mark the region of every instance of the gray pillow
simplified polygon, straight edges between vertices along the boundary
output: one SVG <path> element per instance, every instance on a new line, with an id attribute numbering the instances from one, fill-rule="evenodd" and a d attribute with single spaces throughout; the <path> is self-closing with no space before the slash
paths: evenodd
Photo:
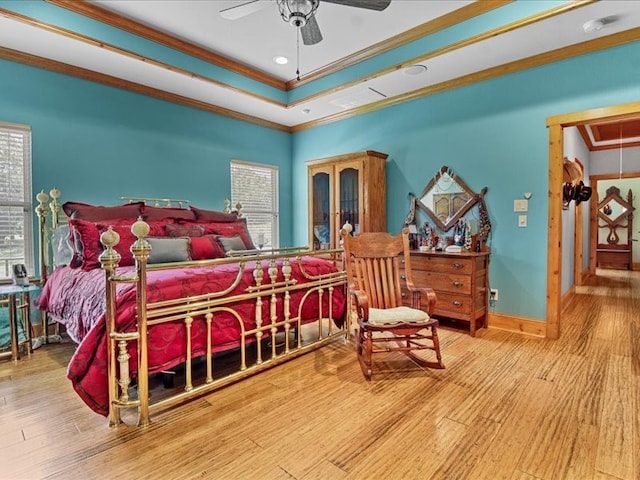
<path id="1" fill-rule="evenodd" d="M 224 248 L 225 253 L 234 250 L 234 251 L 243 250 L 247 249 L 244 243 L 239 235 L 234 236 L 230 237 L 217 236 L 218 240 Z"/>
<path id="2" fill-rule="evenodd" d="M 151 252 L 148 260 L 148 264 L 161 263 L 182 262 L 191 260 L 189 252 L 189 237 L 150 237 L 146 238 L 151 246 Z"/>

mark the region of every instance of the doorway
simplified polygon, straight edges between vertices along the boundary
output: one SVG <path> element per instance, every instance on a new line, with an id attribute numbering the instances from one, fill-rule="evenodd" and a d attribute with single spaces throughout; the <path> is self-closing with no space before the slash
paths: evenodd
<path id="1" fill-rule="evenodd" d="M 548 189 L 549 193 L 548 218 L 547 296 L 546 323 L 546 337 L 556 339 L 560 336 L 560 323 L 562 303 L 561 299 L 562 257 L 562 195 L 564 151 L 563 132 L 564 128 L 601 120 L 623 120 L 630 117 L 636 117 L 640 115 L 640 101 L 625 104 L 588 110 L 551 117 L 547 119 L 549 143 L 549 170 Z"/>

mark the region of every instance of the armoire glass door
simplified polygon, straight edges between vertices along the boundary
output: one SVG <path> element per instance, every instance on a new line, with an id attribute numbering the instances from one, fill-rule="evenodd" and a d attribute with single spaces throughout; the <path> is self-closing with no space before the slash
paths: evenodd
<path id="1" fill-rule="evenodd" d="M 348 221 L 353 226 L 353 234 L 358 234 L 360 229 L 359 194 L 359 170 L 355 168 L 346 168 L 340 171 L 339 178 L 339 212 L 340 216 L 339 229 Z"/>
<path id="2" fill-rule="evenodd" d="M 323 172 L 319 172 L 313 175 L 312 187 L 313 209 L 313 249 L 330 249 L 331 230 L 330 191 L 330 174 Z"/>

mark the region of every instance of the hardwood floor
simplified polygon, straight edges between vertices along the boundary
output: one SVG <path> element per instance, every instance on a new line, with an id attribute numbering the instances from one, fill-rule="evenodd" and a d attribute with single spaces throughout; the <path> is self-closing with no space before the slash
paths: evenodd
<path id="1" fill-rule="evenodd" d="M 106 419 L 91 412 L 76 396 L 64 374 L 73 344 L 52 344 L 39 349 L 16 365 L 7 360 L 0 363 L 0 479 L 187 478 L 320 480 L 389 479 L 640 479 L 640 272 L 601 271 L 587 286 L 581 287 L 563 315 L 561 339 L 555 341 L 524 336 L 497 330 L 480 330 L 477 337 L 444 329 L 440 329 L 445 370 L 422 371 L 399 354 L 377 363 L 384 371 L 375 373 L 370 384 L 364 380 L 351 346 L 338 342 L 168 412 L 154 413 L 151 426 L 143 429 L 127 426 L 109 429 Z"/>

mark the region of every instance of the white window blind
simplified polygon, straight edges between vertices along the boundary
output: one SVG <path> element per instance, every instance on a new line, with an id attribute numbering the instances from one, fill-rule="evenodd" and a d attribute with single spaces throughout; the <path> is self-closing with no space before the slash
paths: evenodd
<path id="1" fill-rule="evenodd" d="M 34 261 L 32 231 L 31 152 L 31 128 L 27 126 L 0 123 L 0 281 L 12 278 L 11 266 L 20 263 L 25 264 L 30 276 L 34 276 Z"/>
<path id="2" fill-rule="evenodd" d="M 241 203 L 243 212 L 246 218 L 249 231 L 256 246 L 262 245 L 266 248 L 277 248 L 279 244 L 278 233 L 279 229 L 278 220 L 278 169 L 272 166 L 238 161 L 231 161 L 231 188 L 232 204 Z"/>

